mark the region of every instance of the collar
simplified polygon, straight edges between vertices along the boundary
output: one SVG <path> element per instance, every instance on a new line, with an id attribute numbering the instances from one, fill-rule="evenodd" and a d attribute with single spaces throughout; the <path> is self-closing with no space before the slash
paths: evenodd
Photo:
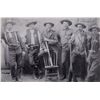
<path id="1" fill-rule="evenodd" d="M 35 34 L 36 30 L 36 29 L 28 29 L 28 32 L 31 33 L 31 30 L 33 30 Z"/>
<path id="2" fill-rule="evenodd" d="M 46 32 L 54 32 L 54 30 L 46 30 Z"/>
<path id="3" fill-rule="evenodd" d="M 85 31 L 83 30 L 77 29 L 79 30 L 76 31 L 83 32 Z"/>
<path id="4" fill-rule="evenodd" d="M 68 31 L 66 30 L 70 30 L 69 26 L 68 28 L 64 28 L 63 30 Z"/>

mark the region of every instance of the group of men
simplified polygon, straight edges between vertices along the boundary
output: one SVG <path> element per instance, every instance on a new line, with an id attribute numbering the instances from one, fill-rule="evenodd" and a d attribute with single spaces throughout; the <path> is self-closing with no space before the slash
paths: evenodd
<path id="1" fill-rule="evenodd" d="M 60 23 L 62 26 L 63 27 L 61 31 L 58 32 L 53 29 L 54 25 L 54 23 L 50 22 L 45 22 L 44 24 L 45 30 L 42 32 L 39 31 L 36 26 L 37 26 L 38 22 L 36 21 L 28 23 L 26 26 L 28 29 L 26 30 L 26 34 L 25 38 L 26 40 L 25 44 L 22 40 L 18 31 L 14 31 L 13 28 L 16 23 L 9 21 L 5 24 L 5 30 L 2 35 L 2 38 L 8 46 L 9 52 L 9 65 L 11 69 L 11 73 L 12 79 L 16 80 L 17 81 L 20 79 L 21 73 L 23 66 L 22 62 L 23 63 L 22 59 L 27 53 L 28 63 L 30 64 L 28 64 L 32 69 L 33 73 L 33 77 L 34 79 L 43 77 L 44 66 L 45 66 L 43 58 L 44 57 L 47 59 L 48 56 L 44 55 L 48 53 L 46 45 L 46 42 L 48 46 L 50 51 L 50 56 L 52 56 L 55 54 L 56 54 L 57 60 L 57 65 L 59 66 L 60 80 L 66 79 L 66 81 L 75 81 L 73 82 L 81 81 L 100 81 L 100 40 L 99 35 L 100 29 L 98 26 L 94 25 L 89 28 L 87 33 L 84 29 L 88 26 L 80 22 L 75 24 L 75 27 L 78 29 L 75 31 L 71 29 L 73 28 L 69 27 L 73 24 L 72 21 L 66 19 L 62 20 L 61 20 Z"/>

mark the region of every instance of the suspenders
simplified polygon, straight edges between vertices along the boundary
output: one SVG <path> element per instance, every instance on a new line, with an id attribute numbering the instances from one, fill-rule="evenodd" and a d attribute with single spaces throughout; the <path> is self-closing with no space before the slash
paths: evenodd
<path id="1" fill-rule="evenodd" d="M 17 43 L 19 43 L 17 33 L 13 33 L 15 34 L 15 36 Z"/>
<path id="2" fill-rule="evenodd" d="M 17 33 L 14 32 L 15 38 L 17 43 L 19 43 Z M 6 41 L 8 42 L 7 34 L 5 33 L 4 33 Z"/>

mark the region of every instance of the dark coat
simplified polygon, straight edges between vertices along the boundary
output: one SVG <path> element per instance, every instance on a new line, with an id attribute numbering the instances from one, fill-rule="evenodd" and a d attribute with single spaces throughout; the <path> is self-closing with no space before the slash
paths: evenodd
<path id="1" fill-rule="evenodd" d="M 29 29 L 26 31 L 26 37 L 25 35 L 26 40 L 26 44 L 29 45 L 31 44 L 31 33 Z M 35 41 L 35 44 L 38 45 L 39 45 L 39 41 L 38 32 L 39 32 L 36 28 L 34 31 L 35 36 L 34 34 L 35 38 L 34 37 Z"/>

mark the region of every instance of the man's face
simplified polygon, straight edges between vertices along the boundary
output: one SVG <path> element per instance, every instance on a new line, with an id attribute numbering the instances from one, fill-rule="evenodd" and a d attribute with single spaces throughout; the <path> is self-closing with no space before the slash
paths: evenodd
<path id="1" fill-rule="evenodd" d="M 53 27 L 49 24 L 46 24 L 46 29 L 51 29 Z"/>
<path id="2" fill-rule="evenodd" d="M 10 23 L 9 22 L 6 26 L 6 29 L 9 31 L 11 31 L 13 27 L 14 26 Z"/>
<path id="3" fill-rule="evenodd" d="M 64 28 L 68 28 L 69 27 L 69 23 L 67 22 L 63 22 L 63 26 Z"/>
<path id="4" fill-rule="evenodd" d="M 98 33 L 98 32 L 97 28 L 93 28 L 92 31 L 94 33 Z"/>
<path id="5" fill-rule="evenodd" d="M 30 26 L 29 24 L 29 29 L 34 29 L 35 27 L 34 23 L 33 25 L 32 23 Z"/>
<path id="6" fill-rule="evenodd" d="M 81 25 L 77 25 L 77 27 L 79 30 L 83 30 L 83 26 Z"/>

